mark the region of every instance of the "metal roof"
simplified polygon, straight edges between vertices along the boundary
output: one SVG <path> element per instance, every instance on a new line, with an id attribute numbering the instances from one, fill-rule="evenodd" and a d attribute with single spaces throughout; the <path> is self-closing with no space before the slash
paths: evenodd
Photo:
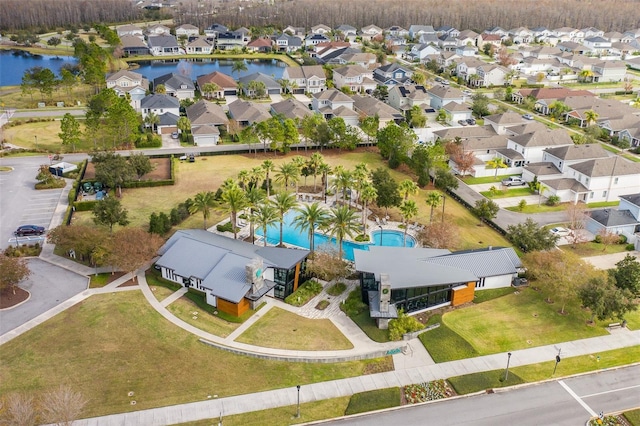
<path id="1" fill-rule="evenodd" d="M 484 277 L 504 275 L 516 273 L 518 269 L 523 266 L 519 258 L 513 249 L 509 247 L 507 248 L 490 248 L 479 250 L 461 252 L 453 253 L 442 256 L 426 259 L 425 262 L 436 265 L 453 267 L 468 270 L 478 277 Z"/>

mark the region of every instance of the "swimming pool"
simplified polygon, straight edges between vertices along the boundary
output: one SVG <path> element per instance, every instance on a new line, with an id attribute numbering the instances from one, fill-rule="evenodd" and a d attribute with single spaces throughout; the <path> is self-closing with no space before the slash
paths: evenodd
<path id="1" fill-rule="evenodd" d="M 384 246 L 403 247 L 404 232 L 393 230 L 378 230 L 371 232 L 372 241 L 369 243 L 359 243 L 351 241 L 343 241 L 343 257 L 348 260 L 353 261 L 354 257 L 353 251 L 358 249 L 363 250 L 367 250 L 370 245 Z M 287 244 L 309 249 L 310 244 L 307 232 L 303 232 L 296 228 L 292 223 L 296 215 L 296 212 L 291 211 L 286 214 L 283 229 L 283 242 Z M 315 234 L 315 249 L 317 250 L 329 244 L 337 250 L 337 244 L 336 239 L 317 232 Z M 277 245 L 279 242 L 279 222 L 267 228 L 267 243 Z M 415 239 L 411 236 L 407 234 L 406 247 L 415 247 Z M 256 235 L 263 236 L 262 229 L 256 229 Z"/>

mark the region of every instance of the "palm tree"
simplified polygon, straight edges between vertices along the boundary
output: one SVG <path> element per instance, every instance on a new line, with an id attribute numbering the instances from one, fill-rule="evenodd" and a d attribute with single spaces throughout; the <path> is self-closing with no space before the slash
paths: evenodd
<path id="1" fill-rule="evenodd" d="M 191 123 L 189 119 L 185 116 L 183 116 L 178 119 L 177 124 L 177 128 L 181 131 L 181 135 L 187 135 L 191 128 Z M 183 140 L 184 142 L 184 137 Z"/>
<path id="2" fill-rule="evenodd" d="M 328 216 L 327 211 L 321 207 L 319 203 L 315 202 L 311 204 L 306 204 L 301 207 L 295 208 L 297 214 L 294 219 L 293 223 L 296 229 L 303 231 L 307 231 L 308 233 L 310 244 L 310 251 L 313 255 L 315 244 L 315 230 L 317 226 L 321 226 L 327 220 Z"/>
<path id="3" fill-rule="evenodd" d="M 283 184 L 285 191 L 288 191 L 289 184 L 290 182 L 299 178 L 299 170 L 297 166 L 292 162 L 288 162 L 280 165 L 276 173 L 275 180 L 279 183 Z"/>
<path id="4" fill-rule="evenodd" d="M 377 198 L 377 190 L 371 183 L 367 183 L 361 187 L 359 197 L 363 204 L 362 214 L 362 218 L 363 234 L 367 235 L 367 219 L 366 221 L 367 214 L 368 204 L 375 201 Z"/>
<path id="5" fill-rule="evenodd" d="M 426 204 L 430 206 L 430 223 L 432 223 L 433 218 L 433 214 L 434 208 L 438 206 L 442 200 L 442 195 L 438 192 L 436 191 L 432 191 L 428 193 L 426 200 Z"/>
<path id="6" fill-rule="evenodd" d="M 314 194 L 316 191 L 316 180 L 317 176 L 320 171 L 320 167 L 324 162 L 324 158 L 321 153 L 315 152 L 310 157 L 308 161 L 307 166 L 310 170 L 313 175 L 314 179 Z"/>
<path id="7" fill-rule="evenodd" d="M 266 186 L 267 198 L 271 197 L 270 196 L 270 172 L 274 170 L 274 165 L 272 161 L 270 160 L 264 160 L 261 166 L 265 173 Z"/>
<path id="8" fill-rule="evenodd" d="M 295 196 L 286 192 L 281 192 L 276 194 L 274 199 L 273 204 L 279 216 L 280 227 L 279 236 L 279 246 L 282 247 L 283 245 L 283 236 L 284 216 L 286 212 L 293 208 L 297 206 L 297 202 Z"/>
<path id="9" fill-rule="evenodd" d="M 495 169 L 495 173 L 494 178 L 497 178 L 498 169 L 503 168 L 507 168 L 508 166 L 501 157 L 494 157 L 494 158 L 488 161 L 487 160 L 486 166 L 489 168 Z"/>
<path id="10" fill-rule="evenodd" d="M 409 195 L 413 195 L 417 193 L 418 191 L 418 187 L 416 183 L 410 179 L 406 179 L 399 183 L 398 189 L 400 193 L 405 201 L 408 200 Z"/>
<path id="11" fill-rule="evenodd" d="M 404 231 L 403 246 L 406 246 L 406 237 L 408 228 L 409 220 L 414 217 L 418 214 L 418 209 L 415 201 L 411 200 L 404 200 L 399 209 L 403 218 L 403 221 L 405 225 Z"/>
<path id="12" fill-rule="evenodd" d="M 339 206 L 330 210 L 329 216 L 325 224 L 325 228 L 328 233 L 336 238 L 338 246 L 340 259 L 343 255 L 342 243 L 345 237 L 352 237 L 358 232 L 359 228 L 357 221 L 356 212 L 352 210 L 347 206 Z"/>
<path id="13" fill-rule="evenodd" d="M 153 113 L 154 112 L 149 112 L 145 118 L 144 121 L 145 125 L 150 128 L 151 132 L 154 132 L 156 127 L 160 122 L 160 119 L 157 114 Z"/>
<path id="14" fill-rule="evenodd" d="M 267 245 L 267 228 L 278 221 L 278 213 L 275 207 L 270 203 L 264 203 L 259 205 L 254 212 L 252 218 L 253 222 L 263 230 L 263 241 L 265 248 Z"/>
<path id="15" fill-rule="evenodd" d="M 328 165 L 329 164 L 322 162 L 318 168 L 318 173 L 319 171 L 322 175 L 323 190 L 324 198 L 325 204 L 327 200 L 327 192 L 328 176 L 333 173 L 332 172 L 332 168 Z"/>
<path id="16" fill-rule="evenodd" d="M 296 196 L 298 196 L 299 188 L 299 184 L 302 173 L 306 163 L 304 157 L 297 155 L 291 159 L 291 163 L 295 166 L 297 171 L 297 175 L 293 177 L 292 181 L 295 183 L 296 189 Z M 305 177 L 305 185 L 306 183 L 306 177 L 308 174 Z"/>
<path id="17" fill-rule="evenodd" d="M 232 226 L 234 237 L 234 239 L 237 239 L 237 213 L 248 205 L 245 192 L 236 184 L 223 190 L 221 198 L 230 214 L 230 219 Z"/>
<path id="18" fill-rule="evenodd" d="M 560 120 L 565 114 L 571 110 L 571 108 L 567 105 L 561 101 L 555 101 L 550 104 L 548 108 L 550 111 L 550 115 L 556 120 Z"/>
<path id="19" fill-rule="evenodd" d="M 591 125 L 591 124 L 595 124 L 599 116 L 599 114 L 593 110 L 589 109 L 584 112 L 584 116 L 586 121 L 587 127 Z"/>
<path id="20" fill-rule="evenodd" d="M 354 200 L 357 203 L 360 193 L 362 189 L 366 184 L 370 182 L 370 171 L 366 163 L 360 163 L 355 166 L 355 169 L 352 174 L 353 182 L 353 186 L 356 191 L 356 196 Z"/>
<path id="21" fill-rule="evenodd" d="M 156 89 L 154 90 L 156 94 L 166 94 L 166 89 L 165 85 L 161 84 L 160 84 L 154 88 Z"/>
<path id="22" fill-rule="evenodd" d="M 250 179 L 251 177 L 250 184 L 254 187 L 259 188 L 261 187 L 261 183 L 264 181 L 266 173 L 264 169 L 260 166 L 256 166 L 258 167 L 253 167 L 250 172 Z"/>
<path id="23" fill-rule="evenodd" d="M 208 191 L 210 192 L 201 192 L 197 194 L 194 198 L 193 203 L 189 208 L 189 213 L 194 214 L 201 211 L 203 213 L 204 225 L 204 229 L 207 229 L 207 225 L 206 221 L 210 216 L 211 209 L 215 204 L 215 193 Z"/>
<path id="24" fill-rule="evenodd" d="M 247 66 L 244 61 L 245 60 L 235 60 L 233 63 L 231 72 L 233 73 L 231 74 L 239 73 L 243 71 L 247 71 Z"/>
<path id="25" fill-rule="evenodd" d="M 333 185 L 336 191 L 336 202 L 338 198 L 337 196 L 339 191 L 342 191 L 342 197 L 343 201 L 346 201 L 346 197 L 347 191 L 350 187 L 353 181 L 351 172 L 345 169 L 338 165 Z"/>
<path id="26" fill-rule="evenodd" d="M 255 218 L 254 214 L 257 207 L 264 202 L 265 198 L 265 192 L 261 189 L 253 185 L 249 190 L 246 191 L 247 206 L 249 207 L 250 211 L 249 219 L 250 227 L 250 234 L 252 245 L 255 241 Z"/>
<path id="27" fill-rule="evenodd" d="M 583 70 L 578 74 L 579 79 L 585 82 L 590 78 L 592 79 L 593 77 L 593 72 L 590 70 L 585 70 L 587 69 Z"/>
<path id="28" fill-rule="evenodd" d="M 247 170 L 241 170 L 238 174 L 237 179 L 240 184 L 241 187 L 245 190 L 247 190 L 248 186 L 248 185 L 251 181 L 251 176 L 249 171 Z"/>
<path id="29" fill-rule="evenodd" d="M 215 83 L 211 82 L 210 83 L 206 83 L 201 87 L 202 95 L 206 95 L 204 96 L 209 99 L 212 97 L 211 95 L 220 91 L 220 87 Z"/>

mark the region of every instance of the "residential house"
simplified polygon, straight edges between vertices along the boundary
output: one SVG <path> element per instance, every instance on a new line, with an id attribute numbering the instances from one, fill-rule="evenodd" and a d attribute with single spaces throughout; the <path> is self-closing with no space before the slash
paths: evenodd
<path id="1" fill-rule="evenodd" d="M 487 63 L 475 57 L 463 57 L 457 61 L 456 66 L 456 74 L 460 80 L 461 78 L 466 82 L 470 81 L 472 76 L 477 76 L 477 67 L 485 65 Z"/>
<path id="2" fill-rule="evenodd" d="M 465 57 L 473 57 L 478 54 L 478 48 L 474 46 L 466 45 L 462 46 L 460 46 L 456 47 L 455 51 L 456 55 L 457 55 L 464 58 Z"/>
<path id="3" fill-rule="evenodd" d="M 188 77 L 181 74 L 174 73 L 170 73 L 161 76 L 154 79 L 154 90 L 157 90 L 158 85 L 164 85 L 167 94 L 175 97 L 180 100 L 193 99 L 195 95 L 195 86 L 193 81 Z"/>
<path id="4" fill-rule="evenodd" d="M 613 137 L 616 136 L 620 137 L 620 133 L 626 131 L 625 135 L 633 135 L 632 129 L 636 129 L 640 127 L 640 111 L 636 112 L 635 110 L 633 111 L 626 112 L 622 115 L 609 117 L 597 120 L 597 125 L 600 127 L 609 131 L 609 135 Z M 634 140 L 626 137 L 623 138 L 630 141 L 632 146 L 634 146 Z"/>
<path id="5" fill-rule="evenodd" d="M 290 25 L 285 28 L 284 27 L 283 33 L 287 34 L 291 36 L 294 36 L 302 40 L 304 39 L 306 35 L 306 31 L 304 27 L 295 27 Z"/>
<path id="6" fill-rule="evenodd" d="M 448 25 L 443 25 L 445 26 L 440 26 L 436 28 L 435 29 L 437 35 L 440 36 L 446 36 L 451 37 L 455 39 L 460 33 L 460 31 L 455 28 Z"/>
<path id="7" fill-rule="evenodd" d="M 588 96 L 595 97 L 596 95 L 589 91 L 585 90 L 573 90 L 562 87 L 555 87 L 551 88 L 520 89 L 512 93 L 512 100 L 521 105 L 526 98 L 533 98 L 535 101 L 534 107 L 536 111 L 546 115 L 550 113 L 550 105 L 557 101 L 562 101 L 569 96 Z"/>
<path id="8" fill-rule="evenodd" d="M 199 146 L 210 146 L 217 145 L 220 135 L 218 126 L 228 126 L 229 120 L 221 106 L 205 100 L 201 100 L 186 108 L 186 114 L 191 124 L 191 132 L 193 136 L 194 145 Z"/>
<path id="9" fill-rule="evenodd" d="M 159 250 L 160 257 L 155 265 L 161 272 L 163 278 L 204 294 L 207 304 L 226 314 L 239 317 L 249 309 L 257 309 L 267 296 L 283 299 L 294 292 L 301 283 L 301 278 L 304 274 L 305 262 L 309 250 L 274 247 L 263 247 L 219 235 L 203 230 L 178 230 Z"/>
<path id="10" fill-rule="evenodd" d="M 409 31 L 399 26 L 392 26 L 385 29 L 383 33 L 387 34 L 392 37 L 405 37 L 409 36 Z"/>
<path id="11" fill-rule="evenodd" d="M 398 110 L 403 111 L 409 110 L 414 106 L 419 106 L 426 112 L 430 112 L 434 110 L 430 107 L 430 97 L 425 87 L 420 85 L 396 85 L 389 89 L 387 102 L 388 101 L 389 105 Z"/>
<path id="12" fill-rule="evenodd" d="M 468 105 L 455 102 L 450 102 L 442 106 L 442 109 L 446 112 L 449 123 L 453 124 L 457 123 L 461 120 L 465 121 L 472 118 L 472 110 Z"/>
<path id="13" fill-rule="evenodd" d="M 513 43 L 517 45 L 522 44 L 527 44 L 531 43 L 534 39 L 533 32 L 525 27 L 518 27 L 508 31 L 509 36 L 513 42 Z"/>
<path id="14" fill-rule="evenodd" d="M 504 86 L 506 82 L 506 78 L 510 71 L 510 70 L 500 65 L 494 64 L 487 64 L 476 67 L 476 73 L 479 79 L 471 79 L 471 84 L 477 87 L 481 87 Z"/>
<path id="15" fill-rule="evenodd" d="M 116 32 L 119 38 L 121 38 L 124 36 L 134 36 L 140 38 L 144 38 L 143 31 L 141 28 L 135 25 L 123 25 L 121 26 L 116 28 Z"/>
<path id="16" fill-rule="evenodd" d="M 120 43 L 122 47 L 124 54 L 128 56 L 146 55 L 150 55 L 150 50 L 144 40 L 136 36 L 132 35 L 125 35 L 120 37 Z"/>
<path id="17" fill-rule="evenodd" d="M 325 36 L 329 36 L 332 32 L 331 28 L 325 25 L 321 24 L 314 26 L 311 27 L 311 33 L 313 34 L 317 34 Z"/>
<path id="18" fill-rule="evenodd" d="M 462 31 L 455 37 L 457 46 L 469 46 L 482 47 L 482 39 L 481 35 L 471 30 Z"/>
<path id="19" fill-rule="evenodd" d="M 373 72 L 373 77 L 376 83 L 391 86 L 408 83 L 411 79 L 413 75 L 413 71 L 409 68 L 394 62 L 376 68 Z"/>
<path id="20" fill-rule="evenodd" d="M 271 104 L 271 111 L 272 115 L 281 115 L 286 118 L 291 119 L 299 123 L 307 116 L 315 114 L 309 108 L 308 106 L 294 98 L 289 98 L 280 102 Z"/>
<path id="21" fill-rule="evenodd" d="M 314 34 L 311 34 L 306 37 L 304 41 L 304 45 L 308 48 L 323 43 L 327 43 L 331 40 L 328 37 L 322 34 L 318 33 Z"/>
<path id="22" fill-rule="evenodd" d="M 596 235 L 603 231 L 624 236 L 629 244 L 634 244 L 636 250 L 640 250 L 640 193 L 624 195 L 619 196 L 620 203 L 617 209 L 608 208 L 595 210 L 591 210 L 586 225 L 586 229 L 593 234 Z"/>
<path id="23" fill-rule="evenodd" d="M 462 141 L 475 138 L 486 138 L 493 137 L 497 135 L 494 129 L 490 126 L 469 126 L 467 127 L 451 127 L 440 130 L 433 131 L 434 141 L 460 140 Z"/>
<path id="24" fill-rule="evenodd" d="M 185 36 L 188 38 L 191 37 L 197 37 L 200 33 L 199 28 L 193 25 L 189 24 L 183 24 L 177 27 L 176 26 L 175 33 L 176 37 Z"/>
<path id="25" fill-rule="evenodd" d="M 338 65 L 345 65 L 349 64 L 358 65 L 368 69 L 376 64 L 376 56 L 372 53 L 364 53 L 352 48 L 342 48 L 334 51 L 321 57 L 317 56 L 318 62 L 322 63 Z"/>
<path id="26" fill-rule="evenodd" d="M 364 27 L 360 29 L 360 34 L 363 41 L 371 41 L 377 39 L 382 41 L 383 35 L 383 30 L 379 27 L 375 25 L 369 25 Z"/>
<path id="27" fill-rule="evenodd" d="M 247 50 L 254 52 L 263 53 L 267 53 L 271 52 L 272 48 L 272 40 L 265 38 L 258 38 L 249 42 L 247 45 Z"/>
<path id="28" fill-rule="evenodd" d="M 300 38 L 283 33 L 274 37 L 275 50 L 279 52 L 284 52 L 289 53 L 294 52 L 302 48 L 302 41 Z"/>
<path id="29" fill-rule="evenodd" d="M 351 44 L 349 42 L 337 41 L 332 41 L 324 43 L 320 43 L 314 46 L 313 50 L 309 51 L 310 56 L 319 59 L 321 59 L 327 55 L 337 51 L 345 51 L 345 49 L 350 48 Z M 355 48 L 353 51 L 357 51 Z"/>
<path id="30" fill-rule="evenodd" d="M 583 44 L 570 41 L 566 41 L 559 43 L 555 46 L 563 52 L 568 52 L 581 55 L 584 54 L 591 54 L 592 50 Z"/>
<path id="31" fill-rule="evenodd" d="M 457 43 L 457 39 L 453 36 L 445 34 L 444 34 L 439 37 L 438 41 L 438 45 L 442 51 L 453 52 L 457 49 L 458 46 Z"/>
<path id="32" fill-rule="evenodd" d="M 213 44 L 208 41 L 205 37 L 194 37 L 186 43 L 185 49 L 187 54 L 209 54 L 213 53 L 214 48 Z"/>
<path id="33" fill-rule="evenodd" d="M 526 121 L 521 115 L 513 112 L 508 112 L 506 113 L 497 114 L 486 116 L 484 118 L 484 122 L 486 126 L 491 126 L 496 134 L 507 134 L 507 130 L 509 127 L 524 124 Z"/>
<path id="34" fill-rule="evenodd" d="M 486 30 L 485 33 L 497 35 L 502 37 L 507 36 L 508 36 L 509 32 L 501 27 L 497 26 L 496 26 Z"/>
<path id="35" fill-rule="evenodd" d="M 163 25 L 159 24 L 156 24 L 146 27 L 144 32 L 147 37 L 166 35 L 170 35 L 170 29 L 167 27 Z"/>
<path id="36" fill-rule="evenodd" d="M 636 147 L 640 146 L 640 123 L 639 123 L 633 127 L 626 128 L 619 131 L 618 136 L 619 139 L 628 141 L 632 147 Z"/>
<path id="37" fill-rule="evenodd" d="M 354 27 L 350 25 L 344 24 L 337 27 L 336 27 L 335 31 L 337 35 L 340 35 L 342 40 L 344 40 L 355 41 L 356 35 L 357 37 L 357 28 Z"/>
<path id="38" fill-rule="evenodd" d="M 519 154 L 523 157 L 523 161 L 513 165 L 516 167 L 520 167 L 530 162 L 542 162 L 545 150 L 549 148 L 556 147 L 572 146 L 573 142 L 565 129 L 558 129 L 550 130 L 546 130 L 533 132 L 515 136 L 508 136 L 508 141 L 507 149 L 515 152 Z M 510 159 L 508 155 L 503 155 L 507 163 L 511 163 Z"/>
<path id="39" fill-rule="evenodd" d="M 484 45 L 488 43 L 494 47 L 494 50 L 501 48 L 503 44 L 502 44 L 504 40 L 509 39 L 506 35 L 483 33 L 481 35 L 483 44 L 478 48 L 484 48 Z"/>
<path id="40" fill-rule="evenodd" d="M 290 67 L 286 67 L 281 78 L 290 82 L 291 86 L 291 90 L 294 94 L 317 93 L 326 90 L 326 76 L 323 67 L 315 64 L 310 66 Z"/>
<path id="41" fill-rule="evenodd" d="M 464 95 L 459 89 L 448 86 L 437 85 L 428 89 L 428 93 L 430 97 L 430 105 L 433 109 L 438 110 L 442 108 L 443 106 L 452 102 L 460 104 L 464 103 Z"/>
<path id="42" fill-rule="evenodd" d="M 244 127 L 267 120 L 271 118 L 269 111 L 269 104 L 264 104 L 251 102 L 240 99 L 238 99 L 228 104 L 229 117 L 237 122 Z"/>
<path id="43" fill-rule="evenodd" d="M 602 37 L 608 40 L 613 43 L 616 42 L 621 42 L 624 37 L 625 36 L 621 33 L 616 31 L 610 31 L 612 32 L 607 32 L 602 35 Z"/>
<path id="44" fill-rule="evenodd" d="M 359 275 L 362 302 L 368 305 L 371 318 L 375 319 L 379 328 L 387 328 L 389 320 L 397 317 L 400 310 L 407 313 L 414 313 L 446 306 L 456 306 L 473 301 L 475 290 L 508 287 L 523 267 L 513 248 L 491 248 L 450 253 L 445 249 L 390 247 L 371 246 L 369 250 L 354 250 L 355 268 Z"/>
<path id="45" fill-rule="evenodd" d="M 282 87 L 279 82 L 272 77 L 263 73 L 258 72 L 251 74 L 239 78 L 238 81 L 242 88 L 243 93 L 248 97 L 252 97 L 256 96 L 255 90 L 251 86 L 252 81 L 262 82 L 265 87 L 267 96 L 281 94 L 282 92 Z"/>
<path id="46" fill-rule="evenodd" d="M 123 97 L 129 96 L 129 100 L 131 105 L 136 111 L 140 111 L 140 101 L 145 97 L 149 87 L 149 82 L 140 74 L 126 70 L 121 70 L 106 77 L 106 87 L 114 90 L 118 96 Z"/>
<path id="47" fill-rule="evenodd" d="M 466 174 L 470 174 L 474 176 L 478 176 L 478 171 L 482 171 L 481 175 L 494 175 L 496 169 L 486 169 L 486 162 L 495 158 L 498 154 L 498 152 L 507 148 L 508 140 L 505 135 L 497 135 L 493 134 L 489 136 L 484 135 L 480 137 L 459 137 L 459 142 L 464 152 L 472 152 L 475 157 L 474 169 L 465 171 Z M 454 172 L 458 174 L 462 174 L 455 161 L 455 157 L 451 157 L 449 161 L 449 165 Z M 483 129 L 483 127 L 475 127 L 467 128 L 456 128 L 465 131 L 475 129 Z M 489 129 L 484 128 L 485 132 Z"/>
<path id="48" fill-rule="evenodd" d="M 197 81 L 198 87 L 203 96 L 221 99 L 227 96 L 233 96 L 237 95 L 237 82 L 230 76 L 218 71 L 205 75 L 198 76 Z M 213 83 L 218 86 L 219 90 L 214 93 L 208 93 L 204 92 L 204 85 L 208 83 Z"/>
<path id="49" fill-rule="evenodd" d="M 333 71 L 333 77 L 334 87 L 339 88 L 347 87 L 354 92 L 365 92 L 368 90 L 374 90 L 377 84 L 373 79 L 373 73 L 359 65 L 349 65 L 343 67 L 335 68 Z"/>
<path id="50" fill-rule="evenodd" d="M 593 37 L 585 38 L 583 42 L 584 46 L 587 47 L 592 54 L 599 55 L 606 54 L 612 46 L 611 41 L 599 36 L 595 36 Z"/>
<path id="51" fill-rule="evenodd" d="M 415 40 L 419 39 L 422 35 L 427 34 L 434 34 L 435 36 L 435 29 L 430 25 L 411 25 L 408 30 L 409 34 L 408 34 L 411 39 Z"/>
<path id="52" fill-rule="evenodd" d="M 228 31 L 226 32 L 218 33 L 215 41 L 216 49 L 221 50 L 227 50 L 240 49 L 246 45 L 248 41 L 242 33 L 233 31 Z"/>
<path id="53" fill-rule="evenodd" d="M 327 120 L 337 116 L 342 117 L 345 121 L 345 123 L 354 126 L 358 124 L 359 120 L 359 114 L 354 111 L 354 100 L 337 89 L 331 88 L 313 95 L 312 102 L 312 110 L 323 115 Z"/>
<path id="54" fill-rule="evenodd" d="M 624 61 L 602 61 L 592 65 L 591 69 L 593 74 L 593 82 L 618 82 L 623 81 L 626 76 L 626 67 Z"/>
<path id="55" fill-rule="evenodd" d="M 180 53 L 180 48 L 178 43 L 176 39 L 173 35 L 158 35 L 156 36 L 149 36 L 147 40 L 149 47 L 150 53 L 155 56 L 172 55 L 176 55 Z"/>
<path id="56" fill-rule="evenodd" d="M 172 96 L 164 94 L 153 94 L 145 97 L 140 101 L 140 106 L 143 120 L 151 113 L 155 114 L 161 120 L 157 127 L 158 134 L 167 134 L 177 131 L 177 123 L 180 113 L 180 103 L 178 99 Z"/>
<path id="57" fill-rule="evenodd" d="M 407 59 L 413 62 L 426 62 L 426 58 L 430 55 L 436 55 L 441 53 L 440 49 L 436 45 L 423 43 L 421 44 L 414 44 L 406 55 Z"/>
<path id="58" fill-rule="evenodd" d="M 404 114 L 398 110 L 383 102 L 371 96 L 352 95 L 352 98 L 354 102 L 353 107 L 354 110 L 363 116 L 370 117 L 378 116 L 380 127 L 383 127 L 392 122 L 398 123 L 404 120 Z"/>
<path id="59" fill-rule="evenodd" d="M 229 28 L 221 24 L 215 23 L 205 29 L 204 32 L 206 36 L 214 39 L 217 38 L 218 34 L 228 32 Z"/>
<path id="60" fill-rule="evenodd" d="M 586 40 L 587 38 L 596 37 L 603 37 L 605 32 L 601 30 L 594 27 L 587 27 L 582 29 L 581 30 L 584 35 L 584 39 Z"/>

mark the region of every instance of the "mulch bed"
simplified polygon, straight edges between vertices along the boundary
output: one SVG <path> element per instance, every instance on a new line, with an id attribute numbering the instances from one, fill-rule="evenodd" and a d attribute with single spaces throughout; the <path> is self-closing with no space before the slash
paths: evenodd
<path id="1" fill-rule="evenodd" d="M 28 299 L 29 297 L 29 292 L 17 286 L 13 295 L 13 290 L 9 288 L 4 290 L 0 292 L 0 309 L 4 309 L 12 307 Z"/>
<path id="2" fill-rule="evenodd" d="M 150 159 L 151 163 L 155 168 L 151 172 L 146 174 L 142 176 L 141 180 L 151 180 L 153 181 L 170 179 L 170 158 L 154 158 Z M 93 163 L 89 163 L 86 169 L 83 180 L 90 180 L 95 179 L 95 166 Z"/>
<path id="3" fill-rule="evenodd" d="M 116 272 L 110 276 L 107 284 L 111 283 L 116 280 L 120 278 L 126 274 L 125 272 L 119 271 L 121 272 Z M 138 285 L 137 279 L 134 283 L 133 278 L 119 285 L 118 288 L 132 286 Z"/>

